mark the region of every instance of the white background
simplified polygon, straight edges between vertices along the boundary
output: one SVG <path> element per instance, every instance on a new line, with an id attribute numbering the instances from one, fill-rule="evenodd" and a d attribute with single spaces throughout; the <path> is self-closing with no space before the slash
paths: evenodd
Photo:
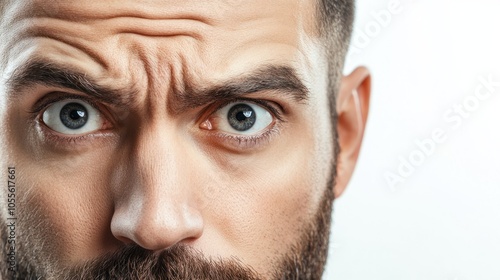
<path id="1" fill-rule="evenodd" d="M 500 280 L 500 86 L 496 87 L 490 97 L 473 104 L 475 89 L 481 87 L 480 76 L 500 82 L 500 0 L 358 0 L 354 36 L 344 73 L 348 73 L 359 65 L 366 65 L 372 72 L 373 84 L 369 121 L 357 169 L 347 191 L 335 203 L 329 262 L 324 280 Z M 402 158 L 408 160 L 420 150 L 415 142 L 430 138 L 435 129 L 443 130 L 447 138 L 422 159 L 416 156 L 418 167 L 401 182 L 392 188 L 384 176 L 389 172 L 399 176 L 398 169 Z M 461 125 L 445 120 L 443 115 L 465 101 L 469 103 L 468 118 L 462 117 Z M 386 9 L 391 2 L 400 2 L 400 13 L 392 14 L 390 22 L 377 23 L 380 28 L 376 28 L 374 14 Z M 362 33 L 369 33 L 368 40 L 362 40 Z"/>

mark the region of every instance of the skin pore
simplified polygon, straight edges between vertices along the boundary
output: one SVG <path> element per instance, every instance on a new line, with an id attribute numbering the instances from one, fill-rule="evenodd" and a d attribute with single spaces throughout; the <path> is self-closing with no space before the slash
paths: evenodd
<path id="1" fill-rule="evenodd" d="M 2 182 L 8 181 L 7 167 L 16 167 L 16 258 L 18 275 L 56 279 L 78 275 L 83 279 L 106 272 L 115 277 L 135 275 L 150 279 L 167 275 L 168 279 L 204 278 L 209 279 L 319 279 L 326 259 L 331 205 L 334 196 L 342 193 L 353 171 L 360 147 L 368 110 L 370 76 L 364 68 L 343 79 L 335 109 L 338 113 L 338 134 L 334 133 L 329 105 L 327 60 L 316 30 L 314 2 L 306 0 L 246 1 L 229 0 L 135 1 L 27 1 L 10 1 L 0 25 L 0 129 L 0 161 Z M 1 277 L 9 279 L 7 256 L 7 188 L 1 188 L 0 193 Z M 69 103 L 90 121 L 79 129 L 68 129 L 60 124 L 59 114 Z M 256 114 L 257 120 L 250 130 L 236 130 L 228 120 L 228 114 L 238 106 L 246 109 L 244 117 Z"/>

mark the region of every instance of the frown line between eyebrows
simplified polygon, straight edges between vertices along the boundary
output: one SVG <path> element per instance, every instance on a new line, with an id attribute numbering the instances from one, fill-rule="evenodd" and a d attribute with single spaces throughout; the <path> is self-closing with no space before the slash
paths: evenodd
<path id="1" fill-rule="evenodd" d="M 308 102 L 309 91 L 299 77 L 294 69 L 288 66 L 267 65 L 244 75 L 207 88 L 199 89 L 187 86 L 183 92 L 174 93 L 173 102 L 169 102 L 169 108 L 174 114 L 222 100 L 237 98 L 243 95 L 265 91 L 274 91 L 289 98 L 298 103 Z M 18 99 L 25 89 L 35 85 L 40 85 L 56 87 L 74 90 L 90 96 L 99 101 L 120 107 L 129 107 L 133 99 L 138 93 L 132 90 L 124 91 L 100 85 L 86 74 L 74 70 L 62 65 L 40 60 L 32 60 L 15 70 L 7 82 L 9 98 Z"/>

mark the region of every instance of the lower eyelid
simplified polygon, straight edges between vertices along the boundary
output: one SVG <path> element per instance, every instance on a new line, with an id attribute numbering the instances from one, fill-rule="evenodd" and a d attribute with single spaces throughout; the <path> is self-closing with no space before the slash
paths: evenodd
<path id="1" fill-rule="evenodd" d="M 115 134 L 108 130 L 103 131 L 99 130 L 93 132 L 82 134 L 69 135 L 65 135 L 54 130 L 49 127 L 40 119 L 36 121 L 36 130 L 40 135 L 43 142 L 50 145 L 55 145 L 59 148 L 63 148 L 73 149 L 76 147 L 80 148 L 86 145 L 78 145 L 80 144 L 87 143 L 91 144 L 91 142 L 113 137 Z"/>
<path id="2" fill-rule="evenodd" d="M 267 144 L 272 140 L 272 138 L 280 134 L 280 130 L 279 125 L 275 123 L 270 128 L 266 129 L 260 134 L 247 136 L 243 135 L 235 135 L 222 132 L 208 132 L 214 134 L 210 136 L 218 140 L 217 144 L 221 144 L 230 149 L 235 148 L 240 150 L 243 149 L 253 149 L 265 146 Z"/>

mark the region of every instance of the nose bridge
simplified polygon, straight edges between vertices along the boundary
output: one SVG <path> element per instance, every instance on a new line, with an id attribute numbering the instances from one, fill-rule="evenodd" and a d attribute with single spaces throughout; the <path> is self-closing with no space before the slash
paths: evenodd
<path id="1" fill-rule="evenodd" d="M 165 126 L 157 125 L 150 125 L 143 129 L 138 135 L 130 148 L 129 157 L 120 192 L 117 196 L 115 210 L 111 226 L 114 235 L 119 239 L 133 242 L 147 249 L 156 250 L 167 248 L 183 240 L 200 237 L 203 227 L 203 222 L 200 213 L 193 202 L 192 189 L 194 184 L 183 170 L 187 168 L 188 158 L 185 153 L 184 145 L 179 136 Z"/>
<path id="2" fill-rule="evenodd" d="M 140 132 L 131 150 L 128 167 L 133 178 L 137 182 L 133 185 L 141 185 L 145 194 L 149 194 L 157 196 L 166 193 L 169 188 L 170 197 L 176 194 L 180 194 L 181 189 L 178 185 L 178 180 L 181 175 L 182 165 L 184 165 L 183 146 L 179 140 L 175 132 L 159 125 L 155 125 Z"/>

